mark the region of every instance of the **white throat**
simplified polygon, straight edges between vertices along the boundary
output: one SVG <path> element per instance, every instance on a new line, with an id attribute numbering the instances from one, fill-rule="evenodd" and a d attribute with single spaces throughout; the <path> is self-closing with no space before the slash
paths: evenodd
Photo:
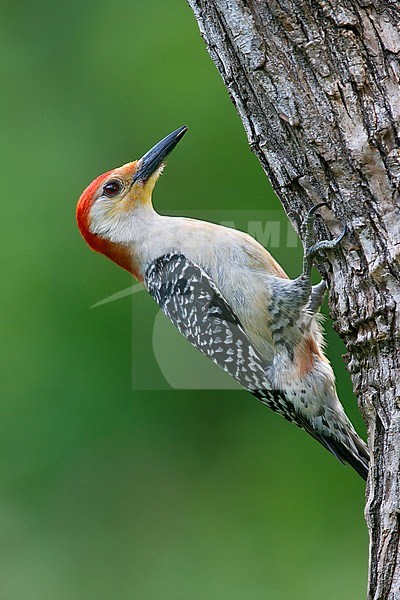
<path id="1" fill-rule="evenodd" d="M 94 203 L 90 212 L 90 231 L 114 243 L 139 245 L 144 237 L 148 237 L 149 233 L 160 216 L 154 210 L 150 204 L 140 205 L 130 210 L 122 209 L 119 210 L 111 200 L 101 199 Z"/>

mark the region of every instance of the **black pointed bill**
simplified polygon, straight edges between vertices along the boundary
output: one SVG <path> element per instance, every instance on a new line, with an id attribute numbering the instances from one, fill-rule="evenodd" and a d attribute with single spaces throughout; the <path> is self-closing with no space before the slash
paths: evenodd
<path id="1" fill-rule="evenodd" d="M 167 157 L 172 151 L 188 130 L 187 126 L 184 125 L 168 135 L 147 152 L 140 160 L 137 170 L 133 176 L 132 183 L 139 181 L 145 182 L 162 164 Z"/>

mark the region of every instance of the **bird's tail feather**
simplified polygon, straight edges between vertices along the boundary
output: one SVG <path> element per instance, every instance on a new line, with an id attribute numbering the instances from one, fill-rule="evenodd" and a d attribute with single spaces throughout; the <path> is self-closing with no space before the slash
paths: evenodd
<path id="1" fill-rule="evenodd" d="M 299 425 L 303 428 L 315 439 L 319 442 L 343 463 L 350 465 L 364 480 L 368 479 L 369 455 L 368 449 L 365 443 L 352 428 L 346 428 L 346 435 L 344 438 L 342 429 L 340 437 L 332 434 L 320 432 L 313 428 L 311 424 L 303 417 L 299 414 Z"/>

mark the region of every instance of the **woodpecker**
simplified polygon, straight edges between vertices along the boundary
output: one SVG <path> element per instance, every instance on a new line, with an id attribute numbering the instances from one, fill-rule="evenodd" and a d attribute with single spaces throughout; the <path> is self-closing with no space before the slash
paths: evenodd
<path id="1" fill-rule="evenodd" d="M 292 281 L 266 249 L 246 233 L 216 224 L 188 218 L 164 216 L 157 213 L 152 206 L 152 191 L 163 169 L 166 158 L 186 133 L 188 127 L 182 126 L 155 145 L 142 158 L 100 175 L 82 193 L 77 206 L 77 221 L 81 234 L 92 249 L 105 255 L 140 281 L 179 331 L 197 348 L 264 404 L 311 435 L 342 462 L 351 465 L 363 478 L 367 478 L 369 456 L 366 444 L 357 434 L 338 399 L 333 371 L 323 352 L 323 341 L 318 314 L 326 289 L 325 281 L 313 286 L 310 277 L 313 262 L 318 252 L 331 250 L 339 244 L 345 232 L 335 239 L 313 243 L 313 227 L 316 211 L 323 203 L 312 207 L 303 225 L 304 250 L 303 273 Z"/>

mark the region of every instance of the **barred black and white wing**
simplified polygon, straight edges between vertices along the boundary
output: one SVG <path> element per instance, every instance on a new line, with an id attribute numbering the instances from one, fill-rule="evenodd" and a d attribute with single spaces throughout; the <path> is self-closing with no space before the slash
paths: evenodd
<path id="1" fill-rule="evenodd" d="M 187 340 L 231 376 L 244 388 L 273 410 L 288 420 L 302 426 L 290 404 L 287 403 L 284 393 L 273 389 L 266 375 L 269 366 L 250 342 L 239 320 L 205 271 L 181 254 L 169 254 L 160 257 L 150 264 L 146 272 L 145 286 L 163 311 Z"/>
<path id="2" fill-rule="evenodd" d="M 321 424 L 318 430 L 306 416 L 298 411 L 283 390 L 273 389 L 267 375 L 271 365 L 263 359 L 255 347 L 251 343 L 239 320 L 214 283 L 202 268 L 195 264 L 182 254 L 167 254 L 158 258 L 150 264 L 146 271 L 144 285 L 163 311 L 186 339 L 194 346 L 235 379 L 238 383 L 271 409 L 289 421 L 304 429 L 342 462 L 348 463 L 355 468 L 364 479 L 367 477 L 368 455 L 364 442 L 359 438 L 343 413 L 344 420 L 337 417 L 329 407 L 320 406 L 320 414 L 316 417 L 326 416 L 327 420 L 320 418 Z"/>

